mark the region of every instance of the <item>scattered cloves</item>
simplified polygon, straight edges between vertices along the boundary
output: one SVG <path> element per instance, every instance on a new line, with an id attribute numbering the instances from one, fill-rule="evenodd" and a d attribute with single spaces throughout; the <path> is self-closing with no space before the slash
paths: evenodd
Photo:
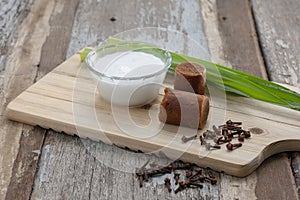
<path id="1" fill-rule="evenodd" d="M 145 169 L 150 160 L 149 160 L 141 167 L 136 169 L 136 174 L 138 178 L 139 186 L 142 187 L 144 181 L 148 181 L 152 177 L 159 176 L 173 172 L 174 175 L 173 178 L 175 181 L 175 185 L 178 185 L 177 189 L 173 191 L 176 193 L 188 187 L 194 187 L 203 188 L 202 182 L 208 182 L 213 185 L 217 183 L 216 177 L 209 173 L 208 176 L 202 175 L 202 169 L 196 167 L 190 163 L 177 162 L 173 162 L 166 166 L 161 166 L 153 162 L 149 164 L 150 168 Z M 242 142 L 246 139 L 251 137 L 251 131 L 245 130 L 241 127 L 242 122 L 236 122 L 229 120 L 224 124 L 219 126 L 213 125 L 212 127 L 213 131 L 207 129 L 199 138 L 201 145 L 205 145 L 207 150 L 220 149 L 222 144 L 227 143 L 226 147 L 228 151 L 231 151 L 238 148 L 242 146 Z M 164 179 L 165 185 L 169 192 L 172 192 L 171 181 L 168 177 Z M 184 143 L 197 138 L 197 134 L 190 137 L 182 136 L 181 140 Z M 184 181 L 180 181 L 180 173 L 174 170 L 186 170 L 185 177 L 183 177 Z M 206 140 L 212 140 L 216 143 L 213 145 Z M 238 143 L 230 143 L 236 139 L 240 142 Z"/>

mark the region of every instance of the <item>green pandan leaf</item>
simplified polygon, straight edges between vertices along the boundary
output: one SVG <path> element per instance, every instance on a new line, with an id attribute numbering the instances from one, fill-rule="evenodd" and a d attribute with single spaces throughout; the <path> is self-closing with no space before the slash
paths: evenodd
<path id="1" fill-rule="evenodd" d="M 212 85 L 218 88 L 225 88 L 226 92 L 231 92 L 248 97 L 267 102 L 283 106 L 292 109 L 300 111 L 300 94 L 274 83 L 249 74 L 245 73 L 203 60 L 172 52 L 170 52 L 172 59 L 172 64 L 169 71 L 173 72 L 178 64 L 185 62 L 194 62 L 202 64 L 206 67 L 206 73 L 207 83 Z M 155 47 L 154 49 L 153 46 L 147 44 L 134 42 L 126 42 L 129 45 L 136 45 L 140 48 L 144 48 L 144 51 L 150 52 L 155 51 Z M 82 63 L 91 49 L 87 48 L 82 52 L 80 54 Z M 109 42 L 113 43 L 124 42 L 116 38 L 110 38 Z M 215 71 L 218 70 L 218 73 Z"/>

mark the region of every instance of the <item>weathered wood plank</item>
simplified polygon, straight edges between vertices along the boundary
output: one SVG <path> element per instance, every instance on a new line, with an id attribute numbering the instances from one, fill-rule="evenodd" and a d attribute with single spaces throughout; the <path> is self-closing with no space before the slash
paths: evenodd
<path id="1" fill-rule="evenodd" d="M 89 6 L 80 6 L 78 10 L 74 24 L 77 28 L 73 29 L 71 42 L 68 52 L 68 57 L 74 54 L 81 48 L 92 45 L 96 46 L 102 41 L 107 39 L 110 36 L 117 34 L 123 38 L 147 42 L 151 41 L 156 43 L 160 46 L 167 43 L 169 49 L 175 47 L 177 51 L 183 51 L 189 54 L 193 54 L 195 45 L 191 44 L 186 41 L 178 42 L 178 38 L 183 37 L 182 34 L 186 34 L 186 38 L 188 37 L 201 44 L 203 49 L 207 50 L 207 42 L 204 33 L 201 14 L 200 5 L 199 1 L 193 0 L 188 1 L 178 0 L 169 1 L 165 0 L 158 2 L 154 0 L 148 1 L 137 1 L 139 0 L 119 2 L 115 0 L 111 1 L 105 0 L 100 2 L 96 1 L 88 2 Z M 169 36 L 163 33 L 159 34 L 148 27 L 154 27 L 155 29 L 161 27 L 168 29 L 173 34 Z M 130 29 L 144 28 L 142 27 L 147 27 L 149 31 L 137 31 L 135 35 Z M 114 17 L 115 21 L 109 20 Z M 176 31 L 179 32 L 177 37 Z M 128 34 L 125 33 L 129 30 Z"/>
<path id="2" fill-rule="evenodd" d="M 265 69 L 258 42 L 250 7 L 249 0 L 242 0 L 238 1 L 234 0 L 217 0 L 218 20 L 219 29 L 221 34 L 223 44 L 224 54 L 225 59 L 230 61 L 233 68 L 253 75 L 267 79 L 267 74 Z"/>
<path id="3" fill-rule="evenodd" d="M 300 30 L 299 22 L 299 16 L 300 2 L 297 0 L 252 0 L 253 11 L 262 48 L 267 69 L 271 80 L 300 87 L 300 60 L 299 56 L 300 50 L 299 44 L 300 40 L 299 34 Z M 273 163 L 285 163 L 286 167 L 282 169 L 282 165 L 278 166 L 279 171 L 277 173 L 276 177 L 283 175 L 284 179 L 271 181 L 268 182 L 275 185 L 280 184 L 284 191 L 294 189 L 295 180 L 291 180 L 294 172 L 297 186 L 298 194 L 300 190 L 299 177 L 299 173 L 300 167 L 298 161 L 300 158 L 300 153 L 295 153 L 293 156 L 292 162 L 284 155 L 280 160 L 276 158 L 269 160 Z M 264 179 L 260 179 L 258 183 L 258 187 L 263 187 L 256 190 L 261 192 L 259 196 L 262 198 L 267 198 L 274 194 L 262 192 L 265 188 Z M 266 166 L 261 168 L 260 175 L 274 169 L 270 166 Z M 289 199 L 296 198 L 296 190 L 288 192 L 294 195 L 289 198 L 285 197 L 283 193 L 277 195 Z M 281 171 L 286 171 L 291 174 L 282 174 Z M 291 164 L 294 171 L 288 168 Z M 278 189 L 273 191 L 277 193 Z M 270 180 L 273 180 L 273 176 Z"/>
<path id="4" fill-rule="evenodd" d="M 67 4 L 63 1 L 49 2 L 41 0 L 42 1 L 35 1 L 30 8 L 31 3 L 25 2 L 20 2 L 20 5 L 11 1 L 7 2 L 13 4 L 12 11 L 17 10 L 19 15 L 26 17 L 22 23 L 16 30 L 14 35 L 7 35 L 13 38 L 13 44 L 4 44 L 13 46 L 9 50 L 5 65 L 5 71 L 3 71 L 3 92 L 5 95 L 3 99 L 4 104 L 1 110 L 2 114 L 8 102 L 46 73 L 62 61 L 65 57 L 70 36 L 74 14 L 78 1 L 71 1 Z M 4 199 L 4 195 L 8 199 L 28 199 L 30 196 L 35 173 L 38 162 L 39 153 L 42 145 L 45 132 L 44 130 L 32 127 L 1 119 L 1 123 L 4 127 L 1 131 L 0 137 L 5 137 L 0 145 L 1 155 L 3 158 L 0 162 L 0 175 L 7 176 L 0 179 L 4 182 L 0 184 L 1 192 L 0 199 Z M 2 15 L 7 19 L 3 22 L 5 31 L 14 33 L 12 28 L 7 26 L 11 23 L 21 21 L 17 15 L 16 21 L 11 15 L 8 8 L 6 11 L 7 15 Z M 54 49 L 58 56 L 63 56 L 54 60 L 48 54 L 50 49 Z M 6 49 L 6 46 L 1 46 L 2 51 Z M 53 40 L 59 41 L 53 46 Z M 12 148 L 14 152 L 7 152 Z M 1 8 L 7 8 L 7 6 L 1 6 Z M 6 38 L 8 42 L 12 38 Z M 43 59 L 40 60 L 41 55 Z"/>
<path id="5" fill-rule="evenodd" d="M 1 74 L 2 74 L 5 68 L 5 63 L 7 56 L 9 50 L 13 45 L 15 33 L 18 27 L 22 22 L 25 17 L 27 16 L 31 3 L 32 2 L 28 0 L 18 1 L 14 0 L 11 0 L 7 1 L 1 1 L 0 4 L 0 58 L 0 70 Z"/>
<path id="6" fill-rule="evenodd" d="M 299 55 L 300 49 L 299 45 L 300 41 L 299 32 L 300 34 L 300 17 L 299 19 L 300 2 L 297 0 L 252 0 L 253 9 L 256 22 L 264 56 L 267 65 L 267 69 L 271 80 L 284 83 L 291 85 L 300 87 L 300 59 Z"/>
<path id="7" fill-rule="evenodd" d="M 20 145 L 18 153 L 12 169 L 12 176 L 7 190 L 5 199 L 29 199 L 31 192 L 34 178 L 36 170 L 38 167 L 39 157 L 43 142 L 46 130 L 38 127 L 33 128 L 30 130 L 26 130 L 22 131 L 22 135 L 20 141 Z"/>
<path id="8" fill-rule="evenodd" d="M 296 187 L 292 171 L 290 167 L 289 168 L 286 166 L 290 166 L 291 163 L 289 159 L 287 154 L 281 154 L 270 157 L 266 162 L 264 162 L 261 166 L 257 172 L 257 176 L 259 177 L 257 181 L 256 188 L 256 194 L 258 199 L 298 199 L 297 193 L 296 191 Z"/>
<path id="9" fill-rule="evenodd" d="M 24 46 L 32 46 L 34 42 L 41 42 L 44 38 L 40 35 L 38 35 L 34 29 L 38 23 L 42 21 L 43 17 L 38 18 L 30 17 L 28 13 L 32 5 L 32 1 L 19 1 L 9 0 L 9 1 L 0 1 L 0 91 L 0 127 L 1 125 L 0 135 L 0 199 L 4 199 L 12 174 L 13 163 L 18 153 L 19 141 L 22 131 L 28 130 L 28 127 L 22 124 L 6 120 L 4 116 L 5 107 L 10 100 L 14 98 L 27 87 L 32 84 L 35 73 L 35 65 L 36 63 L 34 59 L 28 59 L 28 57 L 32 56 L 34 57 L 39 48 L 38 44 L 35 49 L 31 49 L 21 48 Z M 22 54 L 27 56 L 21 56 Z"/>
<path id="10" fill-rule="evenodd" d="M 291 168 L 291 161 L 288 154 L 283 153 L 273 156 L 268 159 L 260 166 L 256 172 L 258 177 L 256 187 L 256 195 L 258 199 L 272 199 L 276 198 L 283 199 L 297 199 L 297 194 L 295 182 L 293 175 L 293 172 Z M 273 188 L 278 188 L 279 184 L 281 188 L 276 190 Z"/>
<path id="11" fill-rule="evenodd" d="M 238 1 L 234 0 L 222 1 L 224 0 L 217 0 L 219 28 L 224 46 L 225 58 L 231 61 L 233 68 L 268 79 L 260 51 L 252 14 L 249 1 L 247 0 Z M 274 194 L 278 196 L 283 196 L 288 193 L 295 197 L 295 188 L 293 185 L 294 179 L 293 181 L 292 173 L 289 162 L 288 156 L 285 154 L 279 157 L 282 159 L 269 159 L 264 162 L 263 165 L 256 170 L 257 178 L 253 174 L 251 176 L 256 178 L 247 178 L 253 184 L 257 183 L 256 190 L 256 196 L 260 199 L 270 199 Z M 288 183 L 279 189 L 275 190 L 274 189 L 279 182 L 273 181 L 273 174 L 278 174 L 278 178 L 282 180 L 282 182 Z M 238 193 L 235 188 L 231 194 L 235 196 Z M 259 184 L 267 180 L 268 180 L 269 184 Z M 243 184 L 240 181 L 240 183 L 241 189 Z M 266 192 L 261 193 L 262 190 Z M 227 181 L 229 179 L 223 179 Z"/>
<path id="12" fill-rule="evenodd" d="M 300 194 L 300 169 L 299 171 L 300 167 L 300 154 L 299 152 L 296 152 L 292 153 L 292 158 L 291 156 L 292 164 L 292 168 L 295 179 L 296 188 L 298 195 L 299 198 Z"/>
<path id="13" fill-rule="evenodd" d="M 78 6 L 79 0 L 69 0 L 68 2 L 60 0 L 57 0 L 50 17 L 49 22 L 50 27 L 49 34 L 42 48 L 41 54 L 41 58 L 38 71 L 37 80 L 53 69 L 65 60 L 68 48 L 71 38 L 73 23 L 77 6 Z"/>

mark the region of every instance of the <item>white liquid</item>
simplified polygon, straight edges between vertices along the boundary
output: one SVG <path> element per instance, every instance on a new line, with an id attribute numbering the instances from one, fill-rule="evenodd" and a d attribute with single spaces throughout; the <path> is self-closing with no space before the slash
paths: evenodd
<path id="1" fill-rule="evenodd" d="M 153 55 L 141 52 L 136 52 L 129 51 L 125 52 L 119 52 L 107 55 L 101 58 L 98 58 L 95 64 L 95 70 L 108 76 L 127 77 L 127 78 L 144 76 L 145 75 L 149 75 L 159 71 L 163 69 L 164 65 L 161 59 Z"/>
<path id="2" fill-rule="evenodd" d="M 167 69 L 165 71 L 157 75 L 146 78 L 141 78 L 133 80 L 122 80 L 104 77 L 97 77 L 99 93 L 104 99 L 114 104 L 132 106 L 139 106 L 151 102 L 158 94 L 159 88 L 165 77 Z M 94 62 L 94 69 L 97 71 L 110 77 L 135 78 L 150 75 L 160 71 L 164 69 L 165 63 L 159 58 L 147 53 L 127 51 L 128 52 L 120 52 L 111 54 L 98 58 Z"/>

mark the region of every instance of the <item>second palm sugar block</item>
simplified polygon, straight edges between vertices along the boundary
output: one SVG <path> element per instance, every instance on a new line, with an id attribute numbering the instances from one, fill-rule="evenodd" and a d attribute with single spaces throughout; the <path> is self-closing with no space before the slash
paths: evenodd
<path id="1" fill-rule="evenodd" d="M 202 129 L 207 121 L 209 110 L 209 98 L 203 95 L 200 95 L 193 93 L 166 88 L 165 91 L 164 89 L 165 94 L 160 106 L 159 119 L 161 122 L 165 122 L 171 124 L 184 126 L 192 128 Z"/>
<path id="2" fill-rule="evenodd" d="M 178 65 L 175 70 L 175 76 L 174 89 L 179 90 L 188 91 L 186 92 L 191 92 L 203 95 L 205 93 L 206 75 L 206 68 L 200 64 L 198 63 L 194 63 L 186 62 Z"/>

